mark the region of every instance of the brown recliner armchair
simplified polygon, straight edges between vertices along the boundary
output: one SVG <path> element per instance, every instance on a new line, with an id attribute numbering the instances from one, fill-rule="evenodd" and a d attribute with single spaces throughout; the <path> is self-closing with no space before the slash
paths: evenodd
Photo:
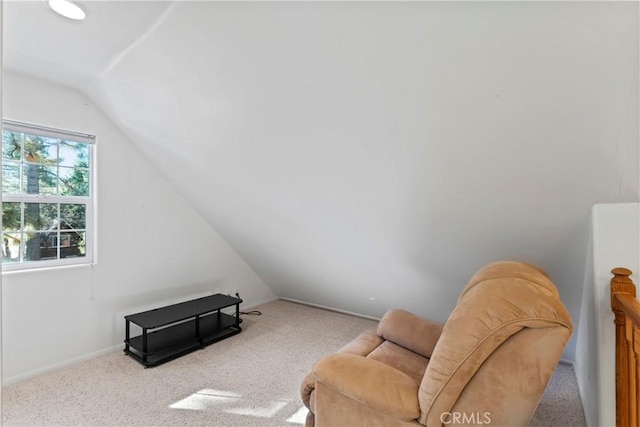
<path id="1" fill-rule="evenodd" d="M 462 292 L 452 313 L 444 325 L 424 319 L 402 310 L 392 310 L 386 313 L 375 330 L 366 331 L 336 353 L 319 360 L 301 385 L 302 400 L 309 410 L 306 426 L 426 426 L 465 425 L 526 426 L 532 417 L 573 330 L 570 316 L 560 299 L 558 291 L 547 275 L 537 268 L 527 264 L 515 262 L 496 262 L 486 266 L 476 273 Z"/>

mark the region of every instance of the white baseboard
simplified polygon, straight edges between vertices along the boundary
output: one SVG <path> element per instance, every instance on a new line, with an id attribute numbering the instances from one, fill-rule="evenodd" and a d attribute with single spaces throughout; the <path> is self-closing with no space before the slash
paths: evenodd
<path id="1" fill-rule="evenodd" d="M 88 360 L 106 355 L 118 351 L 122 351 L 124 347 L 123 343 L 118 345 L 106 348 L 66 360 L 20 374 L 5 378 L 3 378 L 2 385 L 4 386 L 16 383 L 53 371 L 80 363 Z"/>
<path id="2" fill-rule="evenodd" d="M 278 299 L 291 302 L 318 308 L 350 315 L 377 321 L 382 319 L 378 318 L 358 313 L 343 310 L 332 307 L 320 305 L 304 301 L 288 298 L 283 297 L 279 297 Z M 562 358 L 558 361 L 561 363 L 573 366 L 575 362 L 569 359 Z"/>
<path id="3" fill-rule="evenodd" d="M 88 360 L 106 355 L 114 352 L 123 350 L 123 344 L 117 344 L 117 345 L 100 350 L 92 352 L 76 357 L 17 375 L 2 379 L 2 385 L 4 386 L 20 382 L 52 371 L 74 365 Z M 277 300 L 281 300 L 296 303 L 339 313 L 377 321 L 381 319 L 375 317 L 331 307 L 285 297 L 274 297 L 266 300 L 248 305 L 242 307 L 242 311 L 246 311 L 270 302 Z M 566 359 L 561 359 L 559 363 L 574 365 L 573 361 Z"/>
<path id="4" fill-rule="evenodd" d="M 318 308 L 350 315 L 377 321 L 380 321 L 381 319 L 375 317 L 353 312 L 343 310 L 332 307 L 326 306 L 321 305 L 295 299 L 283 297 L 279 297 L 278 299 L 291 302 Z M 561 358 L 559 362 L 565 364 L 574 366 L 574 361 L 569 359 Z"/>
<path id="5" fill-rule="evenodd" d="M 286 301 L 300 304 L 331 311 L 349 315 L 357 317 L 378 321 L 382 320 L 379 318 L 357 313 L 339 309 L 333 307 L 325 306 L 304 301 L 294 299 L 290 298 L 280 297 L 278 299 Z"/>
<path id="6" fill-rule="evenodd" d="M 123 351 L 125 345 L 121 343 L 116 345 L 69 359 L 39 368 L 23 373 L 2 379 L 2 385 L 5 386 L 27 380 L 49 372 L 70 366 L 92 359 L 99 357 L 118 351 Z M 277 296 L 266 300 L 241 307 L 242 311 L 246 311 L 260 305 L 268 303 L 278 299 Z"/>
<path id="7" fill-rule="evenodd" d="M 280 299 L 276 296 L 266 300 L 248 305 L 241 304 L 240 310 L 242 311 L 246 311 L 267 303 Z"/>

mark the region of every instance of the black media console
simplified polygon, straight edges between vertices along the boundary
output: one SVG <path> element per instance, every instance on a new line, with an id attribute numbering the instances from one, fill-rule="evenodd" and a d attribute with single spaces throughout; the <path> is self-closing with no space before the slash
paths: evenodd
<path id="1" fill-rule="evenodd" d="M 146 367 L 155 366 L 241 332 L 239 307 L 242 299 L 220 294 L 205 297 L 131 315 L 125 316 L 126 325 L 125 352 Z M 134 337 L 130 337 L 130 323 L 140 326 L 142 334 Z M 235 305 L 235 315 L 224 314 L 221 310 Z"/>

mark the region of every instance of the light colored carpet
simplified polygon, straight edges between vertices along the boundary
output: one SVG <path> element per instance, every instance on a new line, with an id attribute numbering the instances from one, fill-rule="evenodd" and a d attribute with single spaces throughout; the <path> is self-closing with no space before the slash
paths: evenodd
<path id="1" fill-rule="evenodd" d="M 10 426 L 294 426 L 303 424 L 306 413 L 299 397 L 299 383 L 319 358 L 336 350 L 366 329 L 374 326 L 377 322 L 283 301 L 274 301 L 257 308 L 263 316 L 243 316 L 243 332 L 206 348 L 154 368 L 146 369 L 132 359 L 119 352 L 114 353 L 5 387 L 2 394 L 3 402 L 2 425 Z M 572 368 L 568 365 L 560 365 L 532 423 L 536 426 L 585 426 L 584 419 Z"/>

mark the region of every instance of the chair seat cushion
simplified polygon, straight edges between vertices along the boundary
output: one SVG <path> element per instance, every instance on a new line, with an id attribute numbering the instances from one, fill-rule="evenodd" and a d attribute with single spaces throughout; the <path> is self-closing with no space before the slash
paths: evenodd
<path id="1" fill-rule="evenodd" d="M 391 417 L 405 421 L 411 421 L 417 419 L 420 414 L 420 409 L 418 401 L 418 386 L 413 379 L 401 372 L 387 365 L 371 359 L 352 354 L 338 353 L 323 358 L 314 365 L 313 372 L 316 382 L 339 394 L 381 413 L 387 414 Z M 340 411 L 339 407 L 332 406 L 331 411 Z"/>

